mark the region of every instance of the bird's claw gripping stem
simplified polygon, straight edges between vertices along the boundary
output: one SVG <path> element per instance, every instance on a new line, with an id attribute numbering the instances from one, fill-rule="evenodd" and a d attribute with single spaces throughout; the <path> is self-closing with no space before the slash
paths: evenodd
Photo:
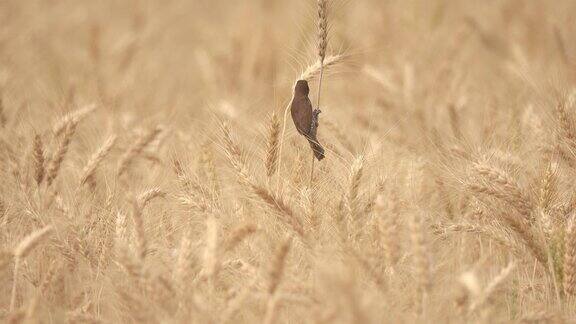
<path id="1" fill-rule="evenodd" d="M 318 121 L 319 119 L 319 115 L 321 112 L 321 110 L 319 109 L 314 109 L 312 119 L 310 134 L 312 138 L 316 138 L 317 129 L 319 125 Z"/>

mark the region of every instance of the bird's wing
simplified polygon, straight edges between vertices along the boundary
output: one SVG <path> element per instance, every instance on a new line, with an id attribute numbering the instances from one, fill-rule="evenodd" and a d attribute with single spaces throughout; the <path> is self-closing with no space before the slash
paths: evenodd
<path id="1" fill-rule="evenodd" d="M 294 98 L 291 105 L 291 112 L 292 118 L 297 129 L 300 134 L 305 135 L 309 135 L 312 121 L 312 106 L 310 101 L 308 97 L 302 97 L 300 98 Z"/>

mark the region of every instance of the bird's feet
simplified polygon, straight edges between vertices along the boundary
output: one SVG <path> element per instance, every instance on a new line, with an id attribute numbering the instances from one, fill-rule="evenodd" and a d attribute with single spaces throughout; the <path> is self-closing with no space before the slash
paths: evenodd
<path id="1" fill-rule="evenodd" d="M 312 123 L 313 127 L 318 127 L 319 114 L 321 113 L 321 110 L 317 108 L 313 110 L 313 114 Z"/>
<path id="2" fill-rule="evenodd" d="M 313 112 L 310 135 L 314 138 L 316 137 L 317 129 L 319 125 L 318 121 L 319 119 L 319 115 L 321 112 L 321 110 L 319 109 L 314 109 Z"/>

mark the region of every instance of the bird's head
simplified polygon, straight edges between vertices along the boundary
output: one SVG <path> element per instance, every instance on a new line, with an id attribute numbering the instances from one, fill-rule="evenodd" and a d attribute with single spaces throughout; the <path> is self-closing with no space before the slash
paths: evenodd
<path id="1" fill-rule="evenodd" d="M 308 82 L 305 80 L 298 80 L 296 83 L 294 90 L 295 95 L 302 95 L 307 96 L 309 93 L 309 89 Z"/>

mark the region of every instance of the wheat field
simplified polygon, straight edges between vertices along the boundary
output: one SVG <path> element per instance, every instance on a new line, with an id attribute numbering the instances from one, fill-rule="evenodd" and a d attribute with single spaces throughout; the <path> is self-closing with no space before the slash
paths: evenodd
<path id="1" fill-rule="evenodd" d="M 0 0 L 0 322 L 14 323 L 576 323 L 576 75 L 576 2 L 569 0 L 500 0 L 478 1 L 434 0 L 296 0 L 292 1 L 168 0 Z M 297 80 L 308 81 L 311 106 L 322 110 L 316 125 L 312 121 L 308 136 L 294 126 L 291 101 Z M 323 146 L 325 158 L 316 162 L 310 146 L 315 141 Z"/>

